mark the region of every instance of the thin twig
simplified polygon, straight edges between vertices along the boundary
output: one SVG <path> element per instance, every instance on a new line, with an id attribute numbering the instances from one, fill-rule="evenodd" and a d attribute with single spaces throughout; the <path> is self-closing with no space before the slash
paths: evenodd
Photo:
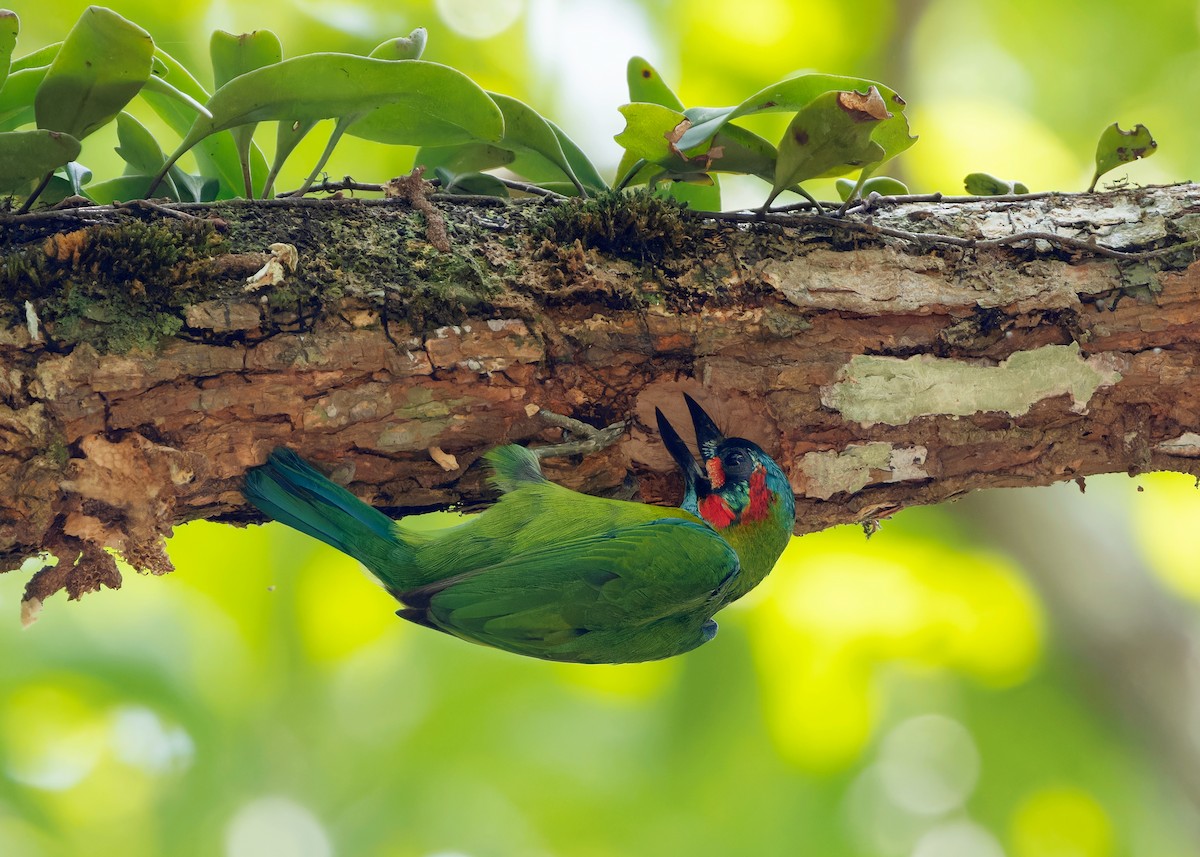
<path id="1" fill-rule="evenodd" d="M 385 185 L 381 183 L 369 183 L 356 181 L 350 176 L 345 176 L 342 180 L 338 181 L 325 180 L 319 184 L 314 184 L 306 190 L 306 194 L 320 193 L 324 192 L 330 193 L 348 190 L 352 191 L 385 192 Z M 298 198 L 302 195 L 299 189 L 278 194 L 276 198 L 283 198 L 287 197 Z"/>
<path id="2" fill-rule="evenodd" d="M 627 423 L 622 420 L 603 429 L 598 429 L 573 418 L 540 408 L 537 413 L 546 422 L 582 439 L 530 449 L 540 458 L 597 453 L 618 441 L 624 433 Z"/>
<path id="3" fill-rule="evenodd" d="M 186 212 L 146 199 L 135 199 L 124 202 L 113 203 L 113 209 L 129 211 L 138 210 L 156 212 L 163 216 L 186 220 L 194 220 L 203 219 Z"/>
<path id="4" fill-rule="evenodd" d="M 1052 245 L 1093 255 L 1131 261 L 1140 261 L 1176 252 L 1196 241 L 1153 250 L 1129 252 L 1119 250 L 1088 240 L 1059 235 L 1050 232 L 1030 231 L 989 239 L 965 238 L 937 233 L 915 232 L 822 214 L 784 215 L 742 212 L 694 212 L 695 216 L 726 222 L 767 223 L 796 227 L 807 225 L 819 225 L 876 236 L 892 237 L 911 243 L 961 247 L 971 249 L 982 249 L 1007 246 L 1028 241 L 1044 241 Z"/>
<path id="5" fill-rule="evenodd" d="M 570 197 L 552 190 L 523 182 L 516 181 L 493 176 L 495 178 L 508 188 L 520 191 L 535 196 L 545 197 L 559 199 L 569 199 Z"/>

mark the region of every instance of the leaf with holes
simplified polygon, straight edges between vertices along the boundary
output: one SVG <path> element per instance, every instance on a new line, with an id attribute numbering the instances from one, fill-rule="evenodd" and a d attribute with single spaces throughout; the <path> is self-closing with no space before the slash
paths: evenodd
<path id="1" fill-rule="evenodd" d="M 884 157 L 883 147 L 871 138 L 877 125 L 891 116 L 880 93 L 872 86 L 864 93 L 853 91 L 835 91 L 822 94 L 795 115 L 781 139 L 771 194 L 764 204 L 764 209 L 785 189 L 813 178 L 840 175 L 880 163 Z"/>
<path id="2" fill-rule="evenodd" d="M 623 185 L 659 184 L 656 193 L 670 197 L 688 205 L 694 210 L 719 210 L 721 206 L 721 193 L 719 180 L 714 176 L 707 185 L 686 181 L 671 181 L 661 186 L 662 169 L 655 165 L 649 165 L 626 149 L 617 168 L 618 181 L 627 178 Z M 680 112 L 684 111 L 683 103 L 667 84 L 655 67 L 642 57 L 633 56 L 627 64 L 627 80 L 630 102 L 656 104 Z"/>
<path id="3" fill-rule="evenodd" d="M 1117 122 L 1104 129 L 1099 139 L 1095 158 L 1096 170 L 1088 190 L 1093 191 L 1102 175 L 1124 164 L 1153 155 L 1157 149 L 1157 144 L 1144 124 L 1139 124 L 1129 131 L 1122 131 Z"/>
<path id="4" fill-rule="evenodd" d="M 711 138 L 692 150 L 682 150 L 678 144 L 692 126 L 692 110 L 680 112 L 660 105 L 635 102 L 619 108 L 627 123 L 624 131 L 615 138 L 633 157 L 656 165 L 672 179 L 684 180 L 699 173 L 726 172 L 755 175 L 770 181 L 775 173 L 776 149 L 769 141 L 737 125 L 727 125 Z"/>

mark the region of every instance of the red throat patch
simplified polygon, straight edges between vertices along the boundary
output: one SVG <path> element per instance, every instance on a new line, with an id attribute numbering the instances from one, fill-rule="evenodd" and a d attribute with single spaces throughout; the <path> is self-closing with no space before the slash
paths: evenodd
<path id="1" fill-rule="evenodd" d="M 705 464 L 709 479 L 713 488 L 718 489 L 725 485 L 726 477 L 720 457 L 714 456 L 706 460 Z"/>
<path id="2" fill-rule="evenodd" d="M 747 522 L 761 520 L 767 517 L 772 496 L 772 492 L 766 486 L 766 470 L 759 464 L 751 474 L 749 482 L 749 498 L 747 506 L 742 515 L 742 521 Z"/>
<path id="3" fill-rule="evenodd" d="M 736 518 L 735 514 L 722 497 L 712 493 L 699 502 L 698 507 L 701 517 L 716 529 L 722 529 L 730 525 Z"/>

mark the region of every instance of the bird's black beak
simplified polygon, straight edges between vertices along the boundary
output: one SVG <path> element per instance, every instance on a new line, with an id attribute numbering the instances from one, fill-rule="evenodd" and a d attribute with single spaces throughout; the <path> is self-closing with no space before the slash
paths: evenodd
<path id="1" fill-rule="evenodd" d="M 656 415 L 661 437 L 666 447 L 681 469 L 688 485 L 695 489 L 698 494 L 703 495 L 711 493 L 712 487 L 706 470 L 698 463 L 685 443 L 660 410 L 656 408 Z M 725 438 L 712 420 L 694 399 L 684 393 L 685 400 L 691 416 L 699 449 L 705 459 L 711 457 Z"/>
<path id="2" fill-rule="evenodd" d="M 684 397 L 692 419 L 698 447 L 703 459 L 707 460 L 716 454 L 718 447 L 727 439 L 713 421 L 695 400 L 685 393 Z"/>

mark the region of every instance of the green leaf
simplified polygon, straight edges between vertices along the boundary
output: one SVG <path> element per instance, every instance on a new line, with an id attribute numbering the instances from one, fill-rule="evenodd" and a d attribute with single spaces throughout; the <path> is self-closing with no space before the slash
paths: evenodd
<path id="1" fill-rule="evenodd" d="M 0 131 L 8 131 L 33 122 L 35 117 L 34 112 L 34 97 L 48 70 L 47 66 L 17 70 L 10 74 L 4 88 L 0 92 Z"/>
<path id="2" fill-rule="evenodd" d="M 0 89 L 2 89 L 9 74 L 12 57 L 20 27 L 19 19 L 15 12 L 5 9 L 0 9 Z"/>
<path id="3" fill-rule="evenodd" d="M 61 48 L 63 42 L 55 42 L 12 61 L 10 73 L 32 68 L 47 67 L 51 64 Z"/>
<path id="4" fill-rule="evenodd" d="M 764 205 L 764 209 L 785 189 L 816 177 L 838 175 L 880 163 L 884 158 L 884 148 L 871 138 L 877 124 L 890 117 L 882 97 L 873 86 L 866 93 L 838 91 L 827 92 L 817 97 L 795 115 L 781 139 L 772 191 Z"/>
<path id="5" fill-rule="evenodd" d="M 606 184 L 583 152 L 566 134 L 527 105 L 511 97 L 495 93 L 487 93 L 502 111 L 505 132 L 497 143 L 478 140 L 456 146 L 423 147 L 418 153 L 415 163 L 433 169 L 444 167 L 452 173 L 475 172 L 505 166 L 531 183 L 541 186 L 565 181 L 569 183 L 569 194 L 586 196 L 588 192 L 596 192 L 605 188 Z"/>
<path id="6" fill-rule="evenodd" d="M 379 45 L 370 52 L 369 57 L 388 60 L 416 60 L 420 58 L 424 51 L 427 41 L 427 31 L 423 28 L 417 28 L 407 37 L 399 37 L 387 40 Z"/>
<path id="7" fill-rule="evenodd" d="M 165 155 L 151 132 L 129 113 L 123 112 L 117 117 L 117 131 L 119 144 L 115 151 L 127 163 L 125 174 L 153 174 L 159 170 L 165 160 Z"/>
<path id="8" fill-rule="evenodd" d="M 681 135 L 691 124 L 681 111 L 653 103 L 632 103 L 620 106 L 619 110 L 626 122 L 626 127 L 613 138 L 636 160 L 642 160 L 661 165 L 671 163 L 673 157 L 683 157 L 676 144 Z"/>
<path id="9" fill-rule="evenodd" d="M 626 120 L 626 129 L 614 137 L 634 160 L 644 160 L 662 167 L 672 178 L 681 179 L 711 171 L 741 173 L 758 176 L 770 181 L 775 177 L 776 149 L 770 142 L 747 130 L 734 125 L 726 125 L 712 137 L 691 150 L 681 150 L 678 142 L 692 126 L 693 109 L 681 112 L 656 104 L 636 103 L 624 105 L 620 109 Z"/>
<path id="10" fill-rule="evenodd" d="M 79 140 L 68 134 L 39 128 L 39 130 L 0 132 L 0 192 L 5 193 L 28 191 L 31 182 L 76 159 L 80 153 L 81 145 Z"/>
<path id="11" fill-rule="evenodd" d="M 496 177 L 485 173 L 473 172 L 455 174 L 443 167 L 438 167 L 434 171 L 441 184 L 441 188 L 443 192 L 454 194 L 461 194 L 482 195 L 507 198 L 510 194 L 507 187 Z"/>
<path id="12" fill-rule="evenodd" d="M 1096 170 L 1088 191 L 1094 191 L 1100 177 L 1119 166 L 1154 154 L 1157 149 L 1157 145 L 1145 125 L 1139 124 L 1129 131 L 1122 131 L 1117 122 L 1103 130 L 1098 143 L 1095 160 Z"/>
<path id="13" fill-rule="evenodd" d="M 154 45 L 149 33 L 109 9 L 93 6 L 85 10 L 63 43 L 37 91 L 34 102 L 38 128 L 65 132 L 80 140 L 114 119 L 122 109 L 141 89 L 151 72 Z"/>
<path id="14" fill-rule="evenodd" d="M 454 128 L 460 138 L 500 139 L 504 124 L 498 107 L 468 77 L 446 66 L 419 61 L 390 62 L 346 54 L 318 53 L 288 59 L 235 77 L 215 92 L 206 105 L 213 115 L 212 119 L 198 118 L 169 160 L 171 164 L 202 140 L 218 132 L 257 121 L 300 122 L 365 114 L 364 121 L 353 124 L 356 135 L 376 139 L 362 130 L 376 130 L 389 141 L 417 145 L 441 141 L 445 128 Z"/>
<path id="15" fill-rule="evenodd" d="M 277 135 L 274 156 L 262 192 L 264 199 L 272 193 L 275 180 L 284 163 L 293 150 L 312 129 L 317 123 L 315 119 L 306 121 L 282 122 L 277 123 Z"/>
<path id="16" fill-rule="evenodd" d="M 414 161 L 415 166 L 424 166 L 429 170 L 445 169 L 452 175 L 468 172 L 477 172 L 511 164 L 517 158 L 513 151 L 496 143 L 473 142 L 455 146 L 427 146 L 420 149 Z"/>
<path id="17" fill-rule="evenodd" d="M 86 196 L 98 204 L 109 205 L 115 202 L 120 202 L 143 198 L 148 194 L 154 175 L 132 174 L 111 179 L 91 185 L 86 188 Z"/>
<path id="18" fill-rule="evenodd" d="M 83 195 L 83 186 L 91 182 L 93 176 L 92 171 L 85 166 L 75 161 L 70 161 L 61 169 L 69 186 L 71 194 L 76 195 Z"/>
<path id="19" fill-rule="evenodd" d="M 347 132 L 353 136 L 393 145 L 444 146 L 481 140 L 498 142 L 504 133 L 504 122 L 500 109 L 480 87 L 460 72 L 442 65 L 420 61 L 394 62 L 354 57 L 359 63 L 370 63 L 377 68 L 355 68 L 354 72 L 363 83 L 353 85 L 376 98 L 378 107 L 350 126 Z M 335 58 L 347 55 L 330 54 L 324 56 Z M 342 71 L 325 72 L 342 75 Z"/>
<path id="20" fill-rule="evenodd" d="M 278 37 L 270 30 L 258 30 L 247 34 L 237 35 L 216 29 L 210 39 L 210 54 L 213 67 L 215 84 L 219 88 L 234 78 L 253 70 L 278 63 L 283 59 L 282 46 Z M 247 198 L 254 198 L 254 183 L 252 179 L 251 149 L 256 122 L 231 129 L 241 165 L 244 191 Z"/>
<path id="21" fill-rule="evenodd" d="M 976 196 L 992 196 L 1018 194 L 1026 194 L 1030 191 L 1023 183 L 1014 181 L 1007 181 L 986 173 L 976 172 L 966 176 L 964 180 L 965 189 L 968 194 Z"/>
<path id="22" fill-rule="evenodd" d="M 175 87 L 156 73 L 152 73 L 140 93 L 143 97 L 149 92 L 154 92 L 171 98 L 181 103 L 194 113 L 198 113 L 207 117 L 211 116 L 203 104 Z"/>
<path id="23" fill-rule="evenodd" d="M 743 116 L 767 112 L 798 112 L 819 96 L 829 91 L 850 91 L 867 92 L 872 86 L 877 90 L 891 116 L 878 122 L 872 133 L 872 139 L 881 146 L 883 153 L 880 163 L 893 157 L 911 146 L 916 140 L 909 132 L 907 120 L 903 112 L 906 103 L 895 91 L 879 83 L 862 78 L 817 74 L 804 74 L 769 85 L 734 108 L 700 108 L 687 111 L 693 124 L 678 142 L 681 149 L 688 150 L 697 146 L 713 136 L 726 123 Z M 869 166 L 872 170 L 879 163 Z"/>
<path id="24" fill-rule="evenodd" d="M 563 150 L 559 135 L 543 117 L 530 107 L 517 99 L 495 93 L 488 93 L 502 112 L 504 124 L 503 136 L 499 142 L 500 147 L 512 150 L 517 155 L 531 155 L 545 160 L 560 174 L 554 178 L 564 177 L 573 184 L 581 196 L 587 196 L 587 192 L 576 175 Z M 527 171 L 515 170 L 522 175 L 531 175 Z"/>
<path id="25" fill-rule="evenodd" d="M 243 175 L 236 145 L 231 135 L 220 134 L 208 137 L 196 146 L 194 154 L 202 175 L 218 179 L 220 184 L 217 199 L 228 199 L 243 195 Z M 142 99 L 181 137 L 186 135 L 197 119 L 196 111 L 176 98 L 151 88 L 149 80 L 141 93 Z M 178 61 L 160 49 L 156 49 L 155 58 L 167 70 L 165 79 L 172 82 L 173 88 L 196 101 L 207 101 L 210 95 Z M 251 148 L 252 174 L 257 177 L 266 173 L 266 160 L 256 145 Z M 261 188 L 256 185 L 256 191 L 261 193 Z"/>
<path id="26" fill-rule="evenodd" d="M 218 89 L 234 78 L 253 70 L 280 62 L 282 58 L 282 46 L 278 36 L 269 30 L 257 30 L 250 33 L 237 35 L 216 29 L 210 38 L 210 54 L 214 75 L 214 81 Z"/>
<path id="27" fill-rule="evenodd" d="M 680 112 L 684 111 L 684 105 L 671 89 L 665 83 L 655 68 L 643 57 L 633 56 L 627 64 L 627 81 L 630 101 L 658 104 Z"/>
<path id="28" fill-rule="evenodd" d="M 574 141 L 570 138 L 552 121 L 547 119 L 548 124 L 558 138 L 559 142 L 567 161 L 576 177 L 589 192 L 597 192 L 608 189 L 608 185 L 600 175 L 595 167 L 587 156 Z"/>
<path id="29" fill-rule="evenodd" d="M 220 182 L 215 178 L 195 175 L 188 173 L 176 165 L 169 170 L 167 178 L 178 190 L 176 198 L 181 201 L 194 202 L 209 202 L 216 199 L 220 188 Z"/>
<path id="30" fill-rule="evenodd" d="M 882 196 L 894 196 L 907 195 L 909 191 L 908 187 L 902 182 L 894 178 L 886 176 L 877 176 L 869 179 L 864 182 L 859 192 L 864 197 L 872 193 Z M 844 178 L 840 178 L 835 181 L 835 186 L 840 198 L 844 202 L 851 198 L 858 183 Z"/>
<path id="31" fill-rule="evenodd" d="M 654 66 L 642 57 L 633 56 L 627 64 L 627 80 L 630 102 L 656 104 L 680 113 L 684 111 L 683 103 L 662 78 Z M 715 211 L 721 208 L 720 183 L 713 177 L 710 184 L 700 184 L 689 181 L 671 181 L 657 186 L 655 191 L 656 195 L 675 199 L 695 210 Z M 632 186 L 653 182 L 657 185 L 661 180 L 663 171 L 658 164 L 641 167 L 626 184 Z M 624 178 L 643 159 L 626 149 L 618 166 L 617 173 L 618 178 Z M 763 141 L 770 150 L 773 165 L 774 147 Z"/>

